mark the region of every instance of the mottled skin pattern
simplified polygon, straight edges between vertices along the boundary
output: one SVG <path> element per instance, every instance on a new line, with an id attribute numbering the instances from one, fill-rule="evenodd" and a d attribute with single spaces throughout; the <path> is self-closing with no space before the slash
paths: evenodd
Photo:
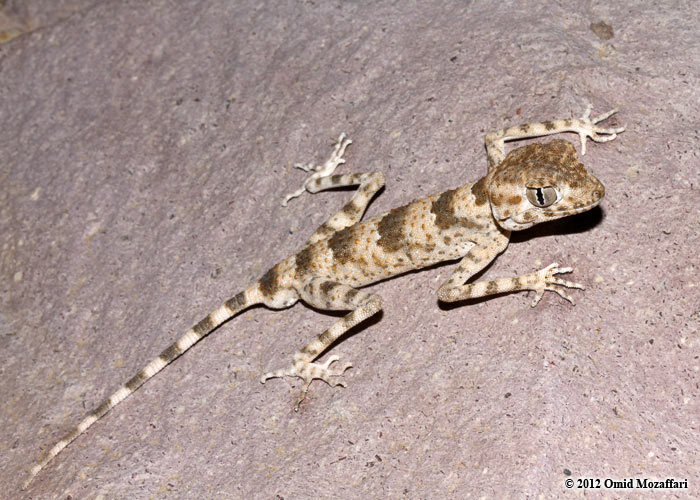
<path id="1" fill-rule="evenodd" d="M 315 359 L 346 331 L 382 309 L 381 296 L 357 288 L 383 279 L 444 261 L 462 259 L 450 277 L 438 290 L 439 299 L 447 302 L 523 290 L 536 291 L 533 308 L 547 289 L 574 303 L 560 287 L 584 288 L 578 284 L 562 280 L 554 275 L 573 271 L 553 264 L 530 274 L 473 283 L 465 283 L 507 247 L 511 231 L 525 229 L 535 224 L 586 211 L 596 206 L 604 196 L 604 187 L 577 159 L 574 146 L 563 140 L 532 144 L 514 150 L 505 156 L 504 141 L 567 132 L 579 133 L 584 155 L 586 138 L 601 142 L 613 140 L 624 128 L 603 128 L 595 125 L 613 114 L 615 110 L 590 120 L 590 105 L 582 118 L 532 123 L 500 130 L 486 135 L 489 171 L 483 178 L 454 189 L 426 197 L 364 221 L 360 220 L 371 199 L 385 183 L 382 172 L 334 175 L 336 167 L 345 162 L 343 155 L 350 142 L 342 133 L 328 161 L 321 166 L 295 165 L 312 173 L 301 189 L 287 196 L 282 205 L 305 191 L 312 193 L 339 186 L 359 186 L 351 200 L 316 231 L 301 250 L 271 268 L 257 282 L 216 309 L 165 350 L 91 413 L 69 434 L 50 449 L 32 469 L 24 487 L 58 453 L 112 408 L 206 335 L 236 314 L 255 304 L 263 304 L 274 309 L 288 308 L 300 300 L 323 310 L 350 310 L 348 314 L 295 354 L 290 367 L 264 374 L 261 383 L 273 377 L 292 376 L 303 379 L 303 388 L 295 409 L 304 398 L 313 379 L 320 379 L 332 385 L 344 385 L 340 378 L 350 363 L 334 368 L 329 367 L 339 358 L 331 355 L 325 363 L 314 363 Z"/>

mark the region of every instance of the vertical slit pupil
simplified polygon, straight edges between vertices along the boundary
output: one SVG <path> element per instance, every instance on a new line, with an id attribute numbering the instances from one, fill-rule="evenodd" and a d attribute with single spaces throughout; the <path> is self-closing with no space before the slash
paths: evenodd
<path id="1" fill-rule="evenodd" d="M 536 193 L 537 199 L 540 204 L 540 205 L 544 205 L 545 202 L 544 198 L 543 191 L 541 188 L 537 188 L 536 191 Z"/>

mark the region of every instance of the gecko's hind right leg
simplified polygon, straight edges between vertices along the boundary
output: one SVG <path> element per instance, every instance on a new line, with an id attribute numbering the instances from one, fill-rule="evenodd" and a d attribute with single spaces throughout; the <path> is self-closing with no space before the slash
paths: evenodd
<path id="1" fill-rule="evenodd" d="M 339 320 L 294 355 L 291 367 L 268 372 L 261 377 L 261 383 L 265 383 L 270 378 L 289 376 L 298 377 L 303 380 L 303 388 L 295 406 L 296 411 L 308 392 L 309 386 L 314 379 L 320 379 L 333 386 L 345 386 L 344 382 L 338 379 L 351 364 L 347 363 L 335 370 L 329 366 L 340 358 L 332 356 L 324 363 L 315 363 L 314 360 L 319 356 L 336 340 L 351 328 L 381 310 L 382 301 L 379 295 L 356 289 L 350 286 L 321 278 L 313 278 L 297 290 L 302 300 L 312 306 L 327 310 L 344 310 L 351 309 L 351 312 Z"/>

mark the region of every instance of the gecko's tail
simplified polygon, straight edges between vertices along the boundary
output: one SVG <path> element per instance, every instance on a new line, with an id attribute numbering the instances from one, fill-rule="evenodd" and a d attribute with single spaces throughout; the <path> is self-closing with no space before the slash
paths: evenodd
<path id="1" fill-rule="evenodd" d="M 134 376 L 87 416 L 66 436 L 45 453 L 42 457 L 31 469 L 27 478 L 22 485 L 22 489 L 26 489 L 35 476 L 56 456 L 69 444 L 114 407 L 134 392 L 142 385 L 170 363 L 180 356 L 201 339 L 233 316 L 253 305 L 262 303 L 263 299 L 256 284 L 227 301 L 190 329 L 181 337 L 150 362 Z"/>

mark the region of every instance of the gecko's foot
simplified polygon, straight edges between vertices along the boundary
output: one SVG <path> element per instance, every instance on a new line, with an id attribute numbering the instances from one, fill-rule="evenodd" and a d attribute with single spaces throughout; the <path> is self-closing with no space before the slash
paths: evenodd
<path id="1" fill-rule="evenodd" d="M 287 195 L 282 203 L 283 206 L 287 206 L 288 201 L 301 195 L 306 190 L 306 186 L 311 182 L 319 178 L 326 177 L 332 174 L 339 165 L 345 163 L 343 156 L 345 150 L 353 141 L 348 139 L 345 133 L 341 133 L 335 143 L 333 151 L 327 161 L 322 165 L 315 165 L 311 163 L 306 164 L 300 163 L 295 164 L 294 167 L 309 172 L 313 172 L 313 174 L 307 178 L 302 187 L 296 191 Z"/>
<path id="2" fill-rule="evenodd" d="M 278 370 L 266 373 L 261 377 L 260 381 L 264 384 L 268 379 L 287 376 L 298 377 L 302 379 L 304 383 L 301 393 L 295 405 L 295 411 L 298 411 L 299 405 L 305 398 L 311 383 L 314 379 L 320 379 L 332 386 L 339 386 L 346 387 L 345 382 L 336 378 L 342 377 L 345 371 L 353 365 L 347 362 L 338 368 L 330 368 L 330 365 L 340 358 L 334 354 L 324 363 L 315 363 L 298 359 L 293 364 L 290 368 Z"/>
<path id="3" fill-rule="evenodd" d="M 579 125 L 576 131 L 579 135 L 581 143 L 581 152 L 584 156 L 586 152 L 586 138 L 588 137 L 596 142 L 605 142 L 614 140 L 617 136 L 617 134 L 622 132 L 626 129 L 623 127 L 606 128 L 595 125 L 608 118 L 619 110 L 615 109 L 591 119 L 590 114 L 592 107 L 589 103 L 583 116 L 579 120 Z"/>
<path id="4" fill-rule="evenodd" d="M 536 295 L 531 305 L 533 308 L 537 305 L 546 291 L 551 291 L 555 292 L 565 299 L 574 304 L 573 298 L 560 288 L 555 287 L 554 285 L 570 288 L 584 289 L 583 285 L 558 278 L 553 275 L 557 274 L 570 273 L 573 269 L 569 267 L 559 268 L 557 263 L 554 263 L 531 275 L 534 280 L 533 286 L 529 289 L 536 291 Z"/>

